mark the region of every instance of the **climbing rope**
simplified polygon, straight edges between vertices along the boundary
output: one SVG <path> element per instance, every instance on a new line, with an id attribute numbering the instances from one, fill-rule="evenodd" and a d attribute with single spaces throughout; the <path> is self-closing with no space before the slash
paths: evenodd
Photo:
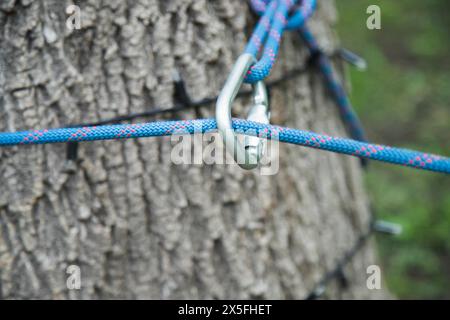
<path id="1" fill-rule="evenodd" d="M 323 52 L 305 23 L 316 8 L 316 0 L 303 0 L 299 7 L 296 0 L 251 0 L 251 5 L 255 12 L 262 15 L 244 53 L 251 54 L 255 59 L 262 50 L 261 59 L 251 66 L 243 82 L 254 84 L 268 76 L 278 54 L 280 41 L 284 30 L 298 30 L 325 79 L 327 86 L 335 99 L 341 115 L 354 140 L 329 136 L 301 130 L 238 119 L 233 119 L 231 128 L 238 133 L 308 147 L 354 156 L 364 159 L 371 159 L 435 172 L 450 173 L 450 158 L 404 149 L 367 143 L 365 134 L 360 122 L 350 103 L 345 91 L 334 74 L 332 65 L 329 59 Z M 150 123 L 106 125 L 113 123 L 170 112 L 182 111 L 188 107 L 198 107 L 211 104 L 217 97 L 209 98 L 199 101 L 191 101 L 187 95 L 183 94 L 184 104 L 167 109 L 156 109 L 146 112 L 120 116 L 90 124 L 63 128 L 4 133 L 0 133 L 0 147 L 20 145 L 29 145 L 66 142 L 71 146 L 84 141 L 165 136 L 176 134 L 188 134 L 212 132 L 217 131 L 217 122 L 213 119 L 186 120 L 180 121 L 159 121 Z M 371 223 L 369 229 L 359 237 L 353 247 L 338 260 L 336 266 L 327 272 L 306 298 L 317 299 L 322 295 L 327 284 L 332 280 L 338 278 L 345 284 L 345 275 L 343 269 L 355 256 L 377 229 L 377 224 Z M 290 79 L 293 75 L 287 76 L 267 84 L 269 88 Z M 306 68 L 300 68 L 291 74 L 295 75 L 303 73 Z M 251 95 L 252 91 L 240 91 L 239 96 Z M 71 151 L 70 157 L 76 157 L 76 148 Z M 378 231 L 387 228 L 378 226 Z"/>
<path id="2" fill-rule="evenodd" d="M 287 19 L 286 29 L 297 29 L 309 49 L 311 56 L 316 58 L 320 70 L 326 82 L 328 88 L 335 99 L 337 105 L 341 116 L 353 139 L 361 141 L 367 141 L 363 127 L 357 115 L 354 111 L 343 87 L 334 74 L 332 64 L 328 57 L 324 54 L 315 38 L 304 22 L 311 16 L 315 9 L 316 5 L 316 1 L 307 1 L 303 0 L 301 8 L 296 9 L 292 17 Z M 260 15 L 265 15 L 260 19 L 266 21 L 265 17 L 267 12 L 271 12 L 278 1 L 264 0 L 251 0 L 250 3 L 253 10 Z M 252 49 L 251 53 L 256 52 L 254 42 L 260 43 L 258 36 L 254 34 L 255 40 L 251 39 L 248 46 Z M 267 66 L 264 70 L 270 70 Z M 259 31 L 258 26 L 255 33 Z M 263 65 L 269 65 L 267 62 Z"/>
<path id="3" fill-rule="evenodd" d="M 373 144 L 342 138 L 332 137 L 311 132 L 238 119 L 234 119 L 231 126 L 236 132 L 268 139 L 275 139 L 283 142 L 350 155 L 366 159 L 371 159 L 421 169 L 446 173 L 450 173 L 450 158 L 408 150 Z M 6 133 L 0 133 L 0 146 L 39 144 L 63 142 L 71 143 L 85 141 L 161 136 L 175 134 L 182 132 L 188 134 L 209 132 L 217 129 L 217 122 L 212 119 L 200 119 L 202 120 L 163 121 L 150 123 L 91 126 L 51 129 Z M 305 20 L 311 15 L 315 8 L 316 0 L 303 0 L 301 6 L 295 10 L 294 14 L 289 18 L 288 14 L 298 2 L 294 0 L 252 0 L 251 3 L 256 12 L 263 14 L 247 47 L 246 52 L 256 56 L 265 40 L 263 56 L 248 72 L 245 81 L 252 83 L 260 80 L 267 76 L 274 63 L 277 54 L 282 33 L 287 28 L 299 30 L 313 54 L 321 52 L 313 37 L 304 24 Z M 324 55 L 320 53 L 321 61 L 321 68 L 337 98 L 345 119 L 355 124 L 357 119 L 352 112 L 344 91 L 337 83 L 332 75 L 332 69 L 329 62 Z M 358 138 L 363 139 L 362 131 L 356 125 L 352 133 Z"/>
<path id="4" fill-rule="evenodd" d="M 270 125 L 239 119 L 233 119 L 233 129 L 238 133 L 269 139 L 277 140 L 281 142 L 299 145 L 369 159 L 421 169 L 450 174 L 450 158 L 433 155 L 410 150 L 390 147 L 362 142 L 344 138 L 339 138 L 296 129 Z M 0 133 L 0 146 L 5 146 L 87 141 L 165 136 L 175 134 L 188 134 L 212 132 L 218 128 L 215 119 L 200 119 L 198 120 L 165 121 L 137 124 L 126 124 L 71 128 L 48 129 L 8 133 Z"/>
<path id="5" fill-rule="evenodd" d="M 287 18 L 287 22 L 285 26 L 285 30 L 290 30 L 297 29 L 302 26 L 305 21 L 311 16 L 316 8 L 317 0 L 303 0 L 301 6 L 297 8 L 291 16 Z M 250 4 L 253 10 L 259 15 L 263 15 L 267 9 L 267 5 L 273 0 L 250 0 Z"/>
<path id="6" fill-rule="evenodd" d="M 316 4 L 316 0 L 303 0 L 301 6 L 292 17 L 288 20 L 289 11 L 297 4 L 298 0 L 277 0 L 269 2 L 260 0 L 251 2 L 252 6 L 262 15 L 249 41 L 244 53 L 250 54 L 256 57 L 263 47 L 262 57 L 250 69 L 245 77 L 244 82 L 252 84 L 264 79 L 268 76 L 273 66 L 277 56 L 282 35 L 287 26 L 290 28 L 300 27 L 304 22 L 314 11 Z"/>

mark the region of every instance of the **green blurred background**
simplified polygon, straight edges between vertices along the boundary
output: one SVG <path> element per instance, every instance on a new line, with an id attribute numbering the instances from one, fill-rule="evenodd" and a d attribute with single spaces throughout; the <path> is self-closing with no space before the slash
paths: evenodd
<path id="1" fill-rule="evenodd" d="M 450 85 L 450 35 L 450 0 L 336 0 L 339 13 L 338 30 L 343 46 L 356 52 L 367 60 L 369 67 L 366 72 L 350 71 L 352 101 L 368 132 L 370 139 L 376 142 L 417 149 L 428 152 L 449 155 Z M 378 249 L 383 266 L 385 282 L 392 293 L 399 298 L 450 299 L 450 180 L 448 176 L 381 164 L 372 162 L 366 177 L 367 184 L 377 216 L 403 225 L 404 231 L 400 237 L 377 236 Z M 367 30 L 367 7 L 373 3 L 381 7 L 381 30 Z"/>

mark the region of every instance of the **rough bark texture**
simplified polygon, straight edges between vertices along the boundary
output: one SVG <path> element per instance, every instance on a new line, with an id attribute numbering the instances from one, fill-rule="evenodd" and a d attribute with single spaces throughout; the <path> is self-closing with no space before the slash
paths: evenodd
<path id="1" fill-rule="evenodd" d="M 65 170 L 65 144 L 0 149 L 0 294 L 2 298 L 292 298 L 302 298 L 367 227 L 369 216 L 358 160 L 290 145 L 280 145 L 280 172 L 274 176 L 261 176 L 256 172 L 244 172 L 235 166 L 175 165 L 170 162 L 170 138 L 150 139 L 85 143 L 80 145 L 79 158 L 75 172 Z M 117 115 L 148 110 L 155 106 L 173 106 L 173 71 L 178 70 L 186 82 L 190 95 L 196 99 L 213 96 L 218 93 L 232 64 L 242 50 L 255 20 L 245 1 L 165 0 L 88 0 L 75 2 L 82 9 L 82 30 L 69 31 L 65 26 L 67 6 L 74 2 L 64 0 L 1 0 L 0 8 L 0 131 L 8 131 L 62 126 L 67 124 L 93 121 Z M 346 134 L 332 100 L 327 96 L 321 77 L 314 70 L 272 91 L 273 123 L 338 135 Z M 384 292 L 366 289 L 366 267 L 376 262 L 369 245 L 353 261 L 348 270 L 350 283 L 346 291 L 334 284 L 327 292 L 329 298 L 380 298 Z M 332 24 L 336 21 L 334 2 L 324 0 L 310 25 L 324 47 L 330 50 L 337 46 Z M 273 77 L 305 63 L 307 53 L 296 34 L 286 34 Z M 73 263 L 81 267 L 82 290 L 68 290 L 66 268 Z M 193 111 L 178 113 L 177 119 L 213 116 L 212 106 L 197 113 Z M 239 100 L 235 109 L 240 116 L 245 103 Z"/>

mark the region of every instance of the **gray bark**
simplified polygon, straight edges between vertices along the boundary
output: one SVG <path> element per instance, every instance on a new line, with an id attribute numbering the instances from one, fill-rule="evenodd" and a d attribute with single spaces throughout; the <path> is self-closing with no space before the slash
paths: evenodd
<path id="1" fill-rule="evenodd" d="M 65 167 L 65 144 L 0 149 L 0 293 L 2 298 L 66 299 L 71 298 L 153 298 L 303 298 L 356 240 L 359 234 L 367 228 L 369 213 L 358 159 L 287 145 L 280 145 L 280 170 L 276 176 L 262 176 L 255 172 L 244 172 L 235 166 L 175 165 L 170 162 L 170 138 L 150 138 L 137 140 L 82 143 L 76 170 L 69 173 Z M 245 1 L 164 0 L 94 0 L 74 1 L 82 9 L 82 29 L 70 31 L 65 27 L 67 0 L 1 0 L 0 5 L 0 59 L 2 67 L 0 79 L 0 131 L 12 131 L 63 126 L 74 123 L 94 121 L 121 114 L 146 111 L 154 106 L 173 106 L 173 70 L 180 72 L 192 97 L 198 99 L 217 95 L 232 64 L 243 49 L 255 19 Z M 346 135 L 338 114 L 318 72 L 312 71 L 272 91 L 273 123 L 335 135 Z M 377 262 L 370 244 L 353 261 L 347 269 L 350 285 L 345 291 L 334 283 L 326 293 L 329 298 L 374 298 L 383 296 L 383 291 L 366 289 L 366 267 Z M 324 47 L 331 52 L 337 45 L 333 30 L 336 14 L 333 1 L 319 1 L 320 8 L 310 25 Z M 284 37 L 280 57 L 274 68 L 273 78 L 305 63 L 307 53 L 297 35 L 288 33 Z M 77 264 L 81 269 L 82 290 L 68 290 L 66 267 Z M 177 114 L 177 118 L 212 117 L 214 109 L 210 106 L 198 112 L 188 111 Z M 235 110 L 242 117 L 245 100 L 237 100 Z"/>

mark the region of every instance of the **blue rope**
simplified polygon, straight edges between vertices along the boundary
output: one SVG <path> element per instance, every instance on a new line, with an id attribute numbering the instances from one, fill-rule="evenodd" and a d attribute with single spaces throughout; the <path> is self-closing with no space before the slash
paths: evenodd
<path id="1" fill-rule="evenodd" d="M 249 71 L 246 81 L 252 83 L 260 80 L 267 76 L 271 69 L 276 57 L 282 33 L 285 28 L 298 29 L 305 40 L 312 54 L 319 54 L 319 66 L 329 86 L 335 97 L 343 117 L 349 127 L 353 137 L 361 141 L 331 137 L 310 132 L 236 119 L 233 122 L 233 127 L 237 132 L 269 139 L 275 139 L 283 142 L 350 155 L 366 159 L 370 159 L 422 169 L 446 173 L 450 173 L 450 162 L 449 158 L 408 150 L 367 143 L 361 126 L 342 87 L 334 76 L 330 61 L 322 54 L 314 38 L 304 24 L 305 20 L 311 15 L 315 8 L 316 0 L 303 0 L 299 9 L 289 18 L 288 13 L 298 1 L 294 0 L 252 0 L 252 6 L 258 12 L 263 14 L 245 51 L 256 56 L 265 40 L 263 56 Z M 215 120 L 209 119 L 201 120 L 166 121 L 138 124 L 128 124 L 39 130 L 7 133 L 0 133 L 0 146 L 6 146 L 69 142 L 135 138 L 142 137 L 163 136 L 180 133 L 188 134 L 209 132 L 217 129 Z"/>
<path id="2" fill-rule="evenodd" d="M 368 141 L 362 125 L 357 115 L 354 111 L 344 89 L 334 74 L 331 62 L 323 53 L 314 37 L 306 25 L 305 22 L 312 14 L 316 8 L 316 1 L 303 0 L 300 8 L 296 10 L 292 16 L 288 18 L 284 29 L 298 29 L 301 35 L 308 47 L 312 55 L 318 59 L 318 65 L 324 77 L 328 87 L 335 99 L 341 116 L 353 139 L 361 141 Z M 261 44 L 261 37 L 265 37 L 263 25 L 267 25 L 272 19 L 278 4 L 278 0 L 251 0 L 250 3 L 253 10 L 262 17 L 247 47 L 246 53 L 256 54 L 260 48 L 256 44 Z M 247 76 L 246 82 L 255 82 L 260 79 L 267 77 L 273 64 L 273 61 L 278 49 L 278 43 L 274 43 L 269 39 L 266 45 L 266 50 L 269 52 L 263 56 L 259 63 L 254 66 L 256 70 L 251 69 L 252 73 Z M 276 13 L 284 17 L 288 14 L 283 7 L 278 7 L 280 11 Z M 274 27 L 282 28 L 278 24 Z"/>
<path id="3" fill-rule="evenodd" d="M 289 12 L 299 0 L 274 0 L 267 4 L 263 1 L 258 2 L 264 10 L 259 11 L 262 15 L 249 41 L 244 53 L 251 54 L 256 57 L 263 46 L 262 58 L 251 67 L 244 81 L 247 83 L 255 83 L 266 78 L 269 75 L 278 54 L 281 38 L 284 31 L 287 27 L 300 27 L 306 19 L 310 17 L 314 11 L 316 6 L 316 0 L 303 0 L 301 6 L 295 13 L 292 18 L 288 19 Z"/>
<path id="4" fill-rule="evenodd" d="M 287 23 L 285 27 L 286 30 L 292 30 L 297 29 L 302 26 L 307 19 L 312 15 L 315 10 L 317 6 L 317 1 L 315 0 L 310 1 L 304 0 L 302 3 L 301 7 L 296 10 L 288 19 Z M 251 0 L 250 4 L 253 10 L 259 15 L 263 15 L 267 9 L 267 5 L 273 0 Z"/>
<path id="5" fill-rule="evenodd" d="M 239 119 L 233 119 L 233 129 L 240 133 L 258 136 L 262 138 L 272 139 L 287 143 L 345 154 L 362 158 L 375 160 L 421 169 L 450 174 L 450 158 L 443 157 L 410 150 L 366 143 L 349 139 L 332 137 L 311 132 L 277 126 L 268 125 Z M 212 119 L 201 119 L 199 120 L 167 121 L 159 121 L 150 123 L 111 125 L 92 127 L 66 128 L 38 130 L 9 133 L 0 133 L 0 147 L 5 146 L 71 142 L 148 137 L 165 136 L 175 134 L 187 134 L 212 132 L 217 129 L 216 121 Z"/>

